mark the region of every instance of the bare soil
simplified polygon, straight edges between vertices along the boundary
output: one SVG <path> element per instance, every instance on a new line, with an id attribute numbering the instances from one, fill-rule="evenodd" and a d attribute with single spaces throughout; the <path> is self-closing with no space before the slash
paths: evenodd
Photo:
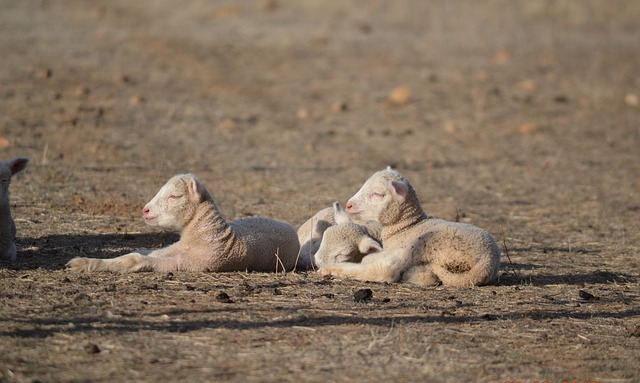
<path id="1" fill-rule="evenodd" d="M 31 165 L 12 182 L 12 207 L 18 230 L 18 261 L 0 263 L 0 382 L 226 381 L 249 382 L 401 381 L 458 382 L 639 382 L 640 355 L 640 105 L 640 5 L 635 1 L 294 1 L 0 0 L 0 130 L 2 159 L 28 155 Z M 63 270 L 66 262 L 74 256 L 113 257 L 141 248 L 160 247 L 176 240 L 176 235 L 147 228 L 139 217 L 141 208 L 171 175 L 189 170 L 202 178 L 228 219 L 265 215 L 298 225 L 335 200 L 345 202 L 374 171 L 394 165 L 412 181 L 428 213 L 441 218 L 469 222 L 492 231 L 504 249 L 499 283 L 471 289 L 371 283 L 323 278 L 313 272 L 269 273 L 78 274 Z"/>

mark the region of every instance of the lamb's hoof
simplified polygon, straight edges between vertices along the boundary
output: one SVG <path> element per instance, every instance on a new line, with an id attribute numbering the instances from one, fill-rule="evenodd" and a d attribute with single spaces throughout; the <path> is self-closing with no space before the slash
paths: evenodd
<path id="1" fill-rule="evenodd" d="M 319 271 L 320 275 L 324 277 L 335 276 L 339 275 L 341 274 L 341 270 L 339 266 L 333 265 L 324 265 Z"/>
<path id="2" fill-rule="evenodd" d="M 72 259 L 65 265 L 68 270 L 79 272 L 83 272 L 90 271 L 91 267 L 91 261 L 89 258 L 77 257 Z"/>

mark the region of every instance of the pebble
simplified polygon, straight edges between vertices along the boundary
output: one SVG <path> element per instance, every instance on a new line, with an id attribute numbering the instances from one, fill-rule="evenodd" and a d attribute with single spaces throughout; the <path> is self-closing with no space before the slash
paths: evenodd
<path id="1" fill-rule="evenodd" d="M 79 86 L 75 89 L 74 94 L 79 97 L 84 96 L 86 96 L 90 94 L 90 90 L 88 87 L 84 86 Z"/>
<path id="2" fill-rule="evenodd" d="M 97 345 L 93 343 L 89 343 L 84 346 L 84 350 L 89 354 L 96 354 L 101 352 L 101 350 L 98 345 Z"/>
<path id="3" fill-rule="evenodd" d="M 367 288 L 365 289 L 360 289 L 354 292 L 354 300 L 357 302 L 365 302 L 371 300 L 373 296 L 373 293 L 371 289 Z"/>
<path id="4" fill-rule="evenodd" d="M 225 303 L 233 303 L 233 301 L 226 292 L 220 292 L 216 294 L 215 298 L 218 302 Z"/>
<path id="5" fill-rule="evenodd" d="M 135 95 L 131 97 L 129 101 L 129 104 L 135 106 L 143 104 L 146 100 L 141 96 L 139 95 Z"/>
<path id="6" fill-rule="evenodd" d="M 406 86 L 399 86 L 392 90 L 388 98 L 389 101 L 392 105 L 399 106 L 405 105 L 411 102 L 412 98 L 412 92 L 410 87 Z"/>

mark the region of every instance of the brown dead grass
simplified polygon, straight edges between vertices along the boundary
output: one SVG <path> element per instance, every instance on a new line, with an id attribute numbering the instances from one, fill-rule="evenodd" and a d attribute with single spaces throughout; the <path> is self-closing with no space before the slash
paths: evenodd
<path id="1" fill-rule="evenodd" d="M 550 381 L 630 382 L 637 381 L 639 317 L 640 191 L 639 115 L 626 96 L 637 92 L 639 9 L 634 1 L 536 2 L 397 2 L 333 3 L 314 1 L 278 2 L 277 6 L 243 2 L 224 4 L 72 0 L 63 3 L 38 1 L 2 2 L 0 44 L 0 135 L 9 142 L 1 157 L 30 156 L 31 166 L 12 183 L 12 206 L 18 230 L 19 261 L 0 261 L 0 382 L 215 381 L 430 381 Z M 142 225 L 138 211 L 173 173 L 193 171 L 205 182 L 224 213 L 232 219 L 253 215 L 274 217 L 298 225 L 335 200 L 345 202 L 374 170 L 395 165 L 412 181 L 430 215 L 487 227 L 502 245 L 504 254 L 498 285 L 477 288 L 423 287 L 324 279 L 316 273 L 74 274 L 62 269 L 75 256 L 112 257 L 142 248 L 158 248 L 178 238 Z M 390 106 L 389 92 L 407 84 L 411 100 Z M 354 292 L 369 287 L 373 299 L 356 303 Z"/>

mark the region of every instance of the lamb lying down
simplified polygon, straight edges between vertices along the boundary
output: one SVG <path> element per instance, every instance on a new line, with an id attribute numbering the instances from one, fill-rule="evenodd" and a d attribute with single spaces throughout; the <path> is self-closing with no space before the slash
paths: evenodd
<path id="1" fill-rule="evenodd" d="M 75 271 L 92 271 L 105 270 L 117 272 L 154 271 L 165 272 L 178 270 L 191 271 L 262 271 L 267 272 L 293 270 L 299 249 L 299 244 L 295 229 L 286 223 L 266 218 L 246 218 L 231 222 L 227 222 L 218 209 L 209 193 L 201 182 L 192 173 L 173 176 L 143 209 L 143 218 L 148 225 L 181 231 L 181 235 L 179 241 L 167 247 L 153 251 L 144 250 L 127 254 L 113 259 L 74 258 L 66 266 Z"/>
<path id="2" fill-rule="evenodd" d="M 446 221 L 427 216 L 423 210 L 414 189 L 407 179 L 396 171 L 388 168 L 374 174 L 347 203 L 346 210 L 351 218 L 359 220 L 374 220 L 382 224 L 382 241 L 383 251 L 366 256 L 361 264 L 342 262 L 322 265 L 320 272 L 324 275 L 346 276 L 361 280 L 384 282 L 404 282 L 426 285 L 474 286 L 491 283 L 497 276 L 500 260 L 500 250 L 490 233 L 472 225 Z"/>
<path id="3" fill-rule="evenodd" d="M 298 229 L 298 237 L 301 245 L 300 258 L 297 265 L 297 269 L 312 269 L 324 263 L 337 261 L 360 262 L 363 256 L 369 253 L 382 250 L 379 244 L 381 228 L 379 223 L 371 221 L 362 223 L 356 223 L 351 220 L 346 212 L 340 207 L 339 203 L 335 202 L 332 207 L 326 208 L 319 211 Z M 340 224 L 340 229 L 332 229 L 336 224 Z M 318 258 L 318 254 L 322 245 L 322 255 Z"/>
<path id="4" fill-rule="evenodd" d="M 379 242 L 381 229 L 380 225 L 374 222 L 367 225 L 362 225 L 354 223 L 349 216 L 340 206 L 336 201 L 333 206 L 334 220 L 336 224 L 329 227 L 324 231 L 320 245 L 314 257 L 316 266 L 321 266 L 329 263 L 346 262 L 365 262 L 367 255 L 376 252 L 382 251 L 382 247 Z"/>

